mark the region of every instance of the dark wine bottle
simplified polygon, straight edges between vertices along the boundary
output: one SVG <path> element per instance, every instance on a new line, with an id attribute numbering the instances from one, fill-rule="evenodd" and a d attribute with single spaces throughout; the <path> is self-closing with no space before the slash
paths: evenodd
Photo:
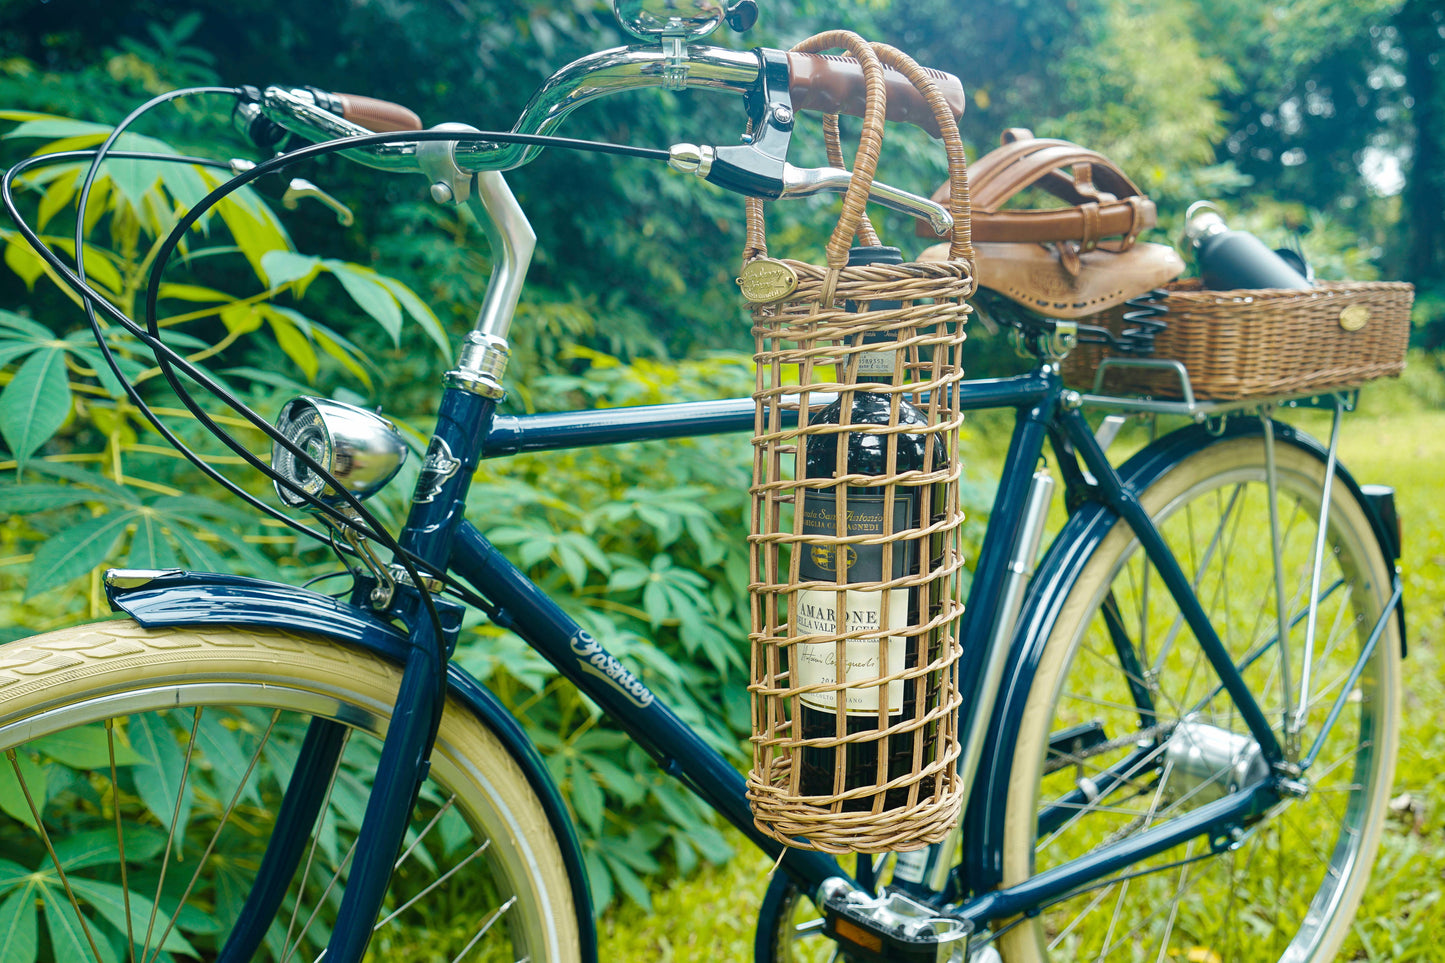
<path id="1" fill-rule="evenodd" d="M 800 733 L 804 739 L 836 738 L 839 713 L 843 712 L 848 735 L 879 729 L 879 700 L 886 700 L 888 726 L 915 715 L 917 694 L 913 680 L 868 685 L 882 676 L 886 644 L 888 674 L 919 664 L 923 640 L 907 627 L 921 625 L 918 589 L 844 590 L 843 631 L 875 634 L 845 643 L 845 669 L 838 675 L 836 643 L 801 643 L 794 647 L 794 677 L 799 685 L 854 681 L 860 684 L 840 691 L 812 692 L 801 697 Z M 844 583 L 874 583 L 918 573 L 921 539 L 896 540 L 887 554 L 882 545 L 849 544 L 843 552 L 831 545 L 803 546 L 798 571 L 804 581 L 836 583 L 841 565 Z M 863 431 L 810 435 L 807 442 L 805 477 L 821 479 L 837 477 L 838 438 L 846 438 L 846 473 L 879 476 L 888 475 L 889 434 Z M 843 791 L 879 783 L 879 745 L 886 745 L 886 779 L 893 780 L 914 770 L 915 732 L 849 744 L 843 752 Z M 885 487 L 854 484 L 847 487 L 845 536 L 879 534 L 885 531 Z M 797 634 L 837 634 L 839 589 L 813 589 L 798 592 L 794 628 Z M 833 795 L 838 750 L 805 744 L 801 752 L 800 794 Z M 857 355 L 857 383 L 893 384 L 896 369 L 893 333 L 869 333 L 862 342 L 879 348 Z M 838 536 L 836 487 L 803 489 L 804 534 Z M 893 472 L 943 468 L 943 451 L 935 450 L 928 465 L 928 434 L 897 431 Z M 888 426 L 894 399 L 888 392 L 852 391 L 846 424 Z M 895 486 L 890 532 L 922 529 L 924 491 L 917 486 Z M 898 248 L 853 248 L 848 264 L 902 263 Z M 844 424 L 844 395 L 808 419 L 811 425 Z M 898 425 L 927 428 L 927 416 L 901 396 L 898 400 Z M 907 805 L 907 789 L 894 789 L 884 799 L 885 810 Z M 866 794 L 845 803 L 846 810 L 871 810 L 875 798 Z M 874 309 L 897 308 L 897 303 L 879 301 Z M 922 786 L 919 799 L 933 792 L 931 786 Z M 937 735 L 924 732 L 926 759 L 928 741 Z M 938 692 L 929 690 L 924 697 L 935 701 Z"/>

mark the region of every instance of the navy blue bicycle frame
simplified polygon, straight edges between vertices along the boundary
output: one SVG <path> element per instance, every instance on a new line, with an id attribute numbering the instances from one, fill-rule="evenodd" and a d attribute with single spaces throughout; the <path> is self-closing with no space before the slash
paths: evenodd
<path id="1" fill-rule="evenodd" d="M 493 604 L 495 622 L 518 633 L 643 746 L 666 772 L 684 782 L 766 852 L 776 857 L 783 847 L 756 832 L 747 806 L 743 777 L 656 698 L 646 686 L 512 565 L 462 515 L 468 480 L 481 460 L 526 451 L 541 451 L 751 430 L 755 406 L 747 399 L 525 416 L 497 415 L 493 401 L 453 388 L 447 390 L 435 434 L 461 465 L 431 500 L 414 506 L 401 539 L 406 547 L 434 565 L 443 565 L 467 580 Z M 1279 763 L 1284 756 L 1271 728 L 1192 591 L 1188 580 L 1135 496 L 1110 465 L 1081 414 L 1064 406 L 1065 391 L 1056 373 L 1045 367 L 1030 374 L 962 383 L 956 390 L 959 409 L 1015 408 L 1018 415 L 960 630 L 964 651 L 959 677 L 977 679 L 989 654 L 982 643 L 996 619 L 1005 558 L 1016 539 L 1029 480 L 1052 429 L 1066 437 L 1097 481 L 1097 496 L 1135 532 L 1269 763 Z M 1014 887 L 990 892 L 962 906 L 963 913 L 978 920 L 1000 919 L 1023 912 L 1203 833 L 1212 836 L 1262 813 L 1280 797 L 1271 780 L 1204 806 L 1179 819 L 1105 846 L 1087 856 Z M 807 893 L 829 876 L 847 875 L 830 856 L 788 848 L 780 866 Z M 993 856 L 985 850 L 974 859 L 984 877 Z"/>

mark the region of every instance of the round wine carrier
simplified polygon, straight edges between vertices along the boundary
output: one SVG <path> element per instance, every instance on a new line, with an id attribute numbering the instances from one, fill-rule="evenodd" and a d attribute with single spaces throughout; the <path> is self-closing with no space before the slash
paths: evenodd
<path id="1" fill-rule="evenodd" d="M 742 288 L 753 309 L 757 368 L 750 562 L 753 759 L 747 792 L 759 830 L 788 845 L 837 853 L 903 851 L 941 840 L 957 821 L 963 792 L 956 772 L 961 571 L 958 436 L 962 418 L 954 400 L 974 276 L 966 166 L 955 118 L 926 71 L 892 47 L 833 30 L 794 47 L 803 53 L 845 48 L 861 66 L 868 91 L 852 180 L 823 265 L 767 257 L 761 202 L 749 200 Z M 883 62 L 904 75 L 925 96 L 939 122 L 949 162 L 953 226 L 947 261 L 848 265 L 854 236 L 874 254 L 882 249 L 864 211 L 877 162 L 885 111 Z M 826 115 L 824 127 L 830 164 L 843 167 L 837 115 Z"/>

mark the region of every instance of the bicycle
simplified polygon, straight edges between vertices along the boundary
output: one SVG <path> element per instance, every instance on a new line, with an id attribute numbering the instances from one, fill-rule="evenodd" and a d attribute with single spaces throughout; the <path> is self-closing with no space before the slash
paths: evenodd
<path id="1" fill-rule="evenodd" d="M 325 520 L 358 579 L 350 601 L 253 579 L 177 571 L 110 571 L 106 594 L 126 619 L 63 630 L 0 647 L 0 745 L 70 905 L 43 895 L 53 952 L 98 958 L 292 958 L 361 959 L 375 931 L 439 892 L 476 908 L 476 924 L 449 944 L 449 959 L 469 956 L 484 938 L 491 959 L 597 959 L 584 862 L 564 802 L 520 725 L 486 689 L 448 662 L 465 601 L 526 640 L 674 775 L 778 862 L 756 927 L 758 960 L 798 960 L 813 942 L 856 959 L 1062 959 L 1074 954 L 1238 959 L 1270 932 L 1269 959 L 1326 959 L 1345 937 L 1379 839 L 1395 754 L 1404 623 L 1391 492 L 1359 485 L 1334 457 L 1346 397 L 1337 395 L 1327 446 L 1272 420 L 1270 403 L 1161 402 L 1082 393 L 1064 387 L 1057 366 L 1073 344 L 1068 324 L 1039 321 L 1023 337 L 1037 364 L 1028 374 L 961 384 L 960 408 L 1015 410 L 1016 421 L 965 611 L 964 820 L 945 843 L 845 870 L 832 856 L 777 845 L 753 828 L 742 777 L 460 515 L 478 461 L 514 453 L 752 429 L 751 399 L 536 416 L 498 416 L 510 323 L 532 248 L 531 231 L 499 171 L 521 166 L 545 146 L 586 146 L 549 135 L 571 109 L 613 90 L 694 85 L 745 95 L 756 130 L 787 86 L 788 56 L 771 50 L 746 53 L 695 45 L 726 13 L 700 1 L 670 21 L 633 11 L 644 44 L 585 57 L 546 81 L 511 132 L 478 132 L 455 125 L 414 133 L 396 106 L 315 91 L 239 92 L 242 115 L 320 142 L 243 172 L 204 203 L 293 161 L 333 150 L 381 170 L 424 173 L 438 202 L 466 203 L 488 227 L 498 265 L 477 322 L 448 377 L 436 428 L 402 533 L 392 538 L 361 505 L 397 461 L 391 429 L 376 414 L 314 399 L 292 402 L 272 436 L 277 493 Z M 704 171 L 704 151 L 605 148 L 671 162 L 731 189 L 787 195 L 847 185 L 847 171 L 798 171 L 742 145 Z M 1197 424 L 1158 437 L 1116 469 L 1085 409 L 1185 416 Z M 169 825 L 121 831 L 121 803 L 153 780 L 174 800 Z M 115 839 L 68 838 L 57 798 L 115 816 Z M 1053 476 L 1037 469 L 1048 444 L 1068 493 L 1069 520 L 1039 556 Z M 172 867 L 199 799 L 215 826 L 192 872 Z M 30 758 L 83 758 L 85 774 L 51 796 Z M 176 372 L 206 384 L 160 341 L 153 322 L 136 328 L 184 399 Z M 845 110 L 858 82 L 845 61 L 819 61 Z M 877 199 L 925 216 L 937 213 L 924 199 L 875 185 Z M 83 275 L 41 248 L 53 267 L 89 297 Z M 154 887 L 151 900 L 132 895 L 133 878 Z M 347 445 L 368 458 L 335 459 Z M 745 24 L 747 3 L 725 12 Z"/>

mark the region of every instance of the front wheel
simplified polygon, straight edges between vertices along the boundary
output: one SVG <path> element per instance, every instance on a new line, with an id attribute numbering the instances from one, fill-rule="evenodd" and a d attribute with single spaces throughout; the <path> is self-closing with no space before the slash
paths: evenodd
<path id="1" fill-rule="evenodd" d="M 294 777 L 312 775 L 320 816 L 274 917 L 262 923 L 258 960 L 316 960 L 328 941 L 401 673 L 398 667 L 370 654 L 314 638 L 236 628 L 147 630 L 126 620 L 73 628 L 0 646 L 0 959 L 29 961 L 214 959 L 233 930 L 255 879 L 285 787 Z M 369 952 L 374 959 L 576 960 L 580 944 L 572 894 L 558 843 L 523 772 L 496 737 L 470 711 L 448 700 L 431 763 Z M 328 772 L 305 773 L 303 745 L 314 720 L 330 721 L 343 750 Z"/>
<path id="2" fill-rule="evenodd" d="M 1110 881 L 1045 908 L 1034 918 L 1005 924 L 998 943 L 1007 963 L 1053 960 L 1210 961 L 1320 961 L 1332 958 L 1347 933 L 1379 842 L 1397 745 L 1400 640 L 1392 617 L 1332 728 L 1320 733 L 1389 597 L 1391 578 L 1364 509 L 1340 480 L 1333 487 L 1312 651 L 1306 659 L 1306 633 L 1325 466 L 1314 453 L 1277 439 L 1277 523 L 1272 530 L 1264 440 L 1249 436 L 1215 440 L 1171 466 L 1141 497 L 1292 762 L 1318 748 L 1317 761 L 1302 775 L 1308 794 L 1285 802 L 1261 821 L 1238 827 L 1234 847 L 1215 853 L 1203 837 L 1155 857 Z M 1006 886 L 1183 814 L 1261 778 L 1268 769 L 1157 573 L 1124 523 L 1118 523 L 1091 556 L 1067 592 L 1029 692 L 1010 774 L 1003 869 Z M 1284 725 L 1302 706 L 1302 726 Z"/>

